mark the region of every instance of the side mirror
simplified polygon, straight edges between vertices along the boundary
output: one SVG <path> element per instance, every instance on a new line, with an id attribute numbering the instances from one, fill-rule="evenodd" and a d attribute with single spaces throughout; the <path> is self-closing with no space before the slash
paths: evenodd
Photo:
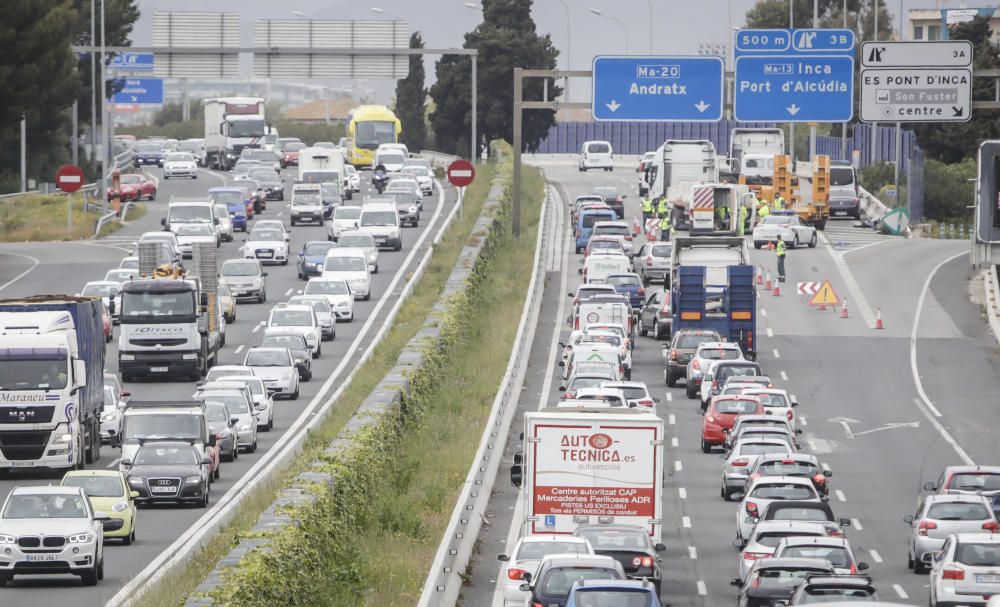
<path id="1" fill-rule="evenodd" d="M 521 579 L 525 581 L 526 582 L 530 582 L 533 577 L 531 573 L 530 572 L 526 572 L 522 574 Z"/>
<path id="2" fill-rule="evenodd" d="M 262 272 L 261 276 L 263 277 L 267 277 L 269 275 L 268 272 Z"/>
<path id="3" fill-rule="evenodd" d="M 229 425 L 234 426 L 238 423 L 238 418 L 236 417 L 231 417 L 229 421 Z"/>
<path id="4" fill-rule="evenodd" d="M 531 592 L 531 587 L 529 583 L 523 583 L 519 585 L 519 590 L 523 592 Z M 524 574 L 527 575 L 529 574 Z"/>
<path id="5" fill-rule="evenodd" d="M 730 585 L 733 586 L 738 587 L 742 587 L 742 580 L 739 578 L 734 578 L 730 580 Z"/>
<path id="6" fill-rule="evenodd" d="M 497 560 L 501 562 L 505 562 L 509 561 L 509 556 L 505 554 L 501 554 L 497 556 Z"/>
<path id="7" fill-rule="evenodd" d="M 519 464 L 515 464 L 510 467 L 510 474 L 511 482 L 512 486 L 519 488 L 521 487 L 523 480 L 523 467 Z"/>
<path id="8" fill-rule="evenodd" d="M 566 386 L 560 386 L 557 388 L 561 391 L 565 392 L 566 388 Z"/>
<path id="9" fill-rule="evenodd" d="M 832 477 L 834 475 L 833 474 L 832 470 L 827 469 L 823 471 L 823 475 L 828 478 Z"/>
<path id="10" fill-rule="evenodd" d="M 517 465 L 521 465 L 523 462 L 523 452 L 519 451 L 513 454 L 513 463 Z"/>
<path id="11" fill-rule="evenodd" d="M 796 435 L 800 435 L 802 434 L 802 430 L 800 429 L 796 429 L 795 432 Z"/>
<path id="12" fill-rule="evenodd" d="M 166 218 L 161 218 L 160 224 L 162 225 L 160 226 L 166 226 Z"/>
<path id="13" fill-rule="evenodd" d="M 211 465 L 212 461 L 210 457 L 206 457 L 202 458 L 201 463 L 203 465 Z"/>
<path id="14" fill-rule="evenodd" d="M 736 549 L 741 550 L 746 544 L 746 542 L 741 538 L 737 538 L 733 540 L 732 544 Z"/>
<path id="15" fill-rule="evenodd" d="M 923 486 L 923 490 L 932 492 L 937 490 L 937 486 L 936 483 L 929 481 L 924 484 Z"/>
<path id="16" fill-rule="evenodd" d="M 870 565 L 866 562 L 859 562 L 857 565 L 857 570 L 862 571 L 869 569 Z"/>
<path id="17" fill-rule="evenodd" d="M 796 408 L 800 405 L 799 404 L 797 401 L 793 400 L 791 402 L 791 406 L 792 408 Z"/>
<path id="18" fill-rule="evenodd" d="M 902 518 L 902 521 L 907 524 L 912 526 L 912 525 L 914 521 L 914 516 L 910 514 L 908 514 Z"/>
<path id="19" fill-rule="evenodd" d="M 566 365 L 565 361 L 560 360 L 558 364 L 559 367 L 565 367 Z"/>
<path id="20" fill-rule="evenodd" d="M 839 521 L 839 526 L 844 527 L 851 527 L 852 525 L 850 519 L 846 518 L 841 518 Z"/>
<path id="21" fill-rule="evenodd" d="M 122 391 L 120 395 L 120 396 L 124 398 L 131 397 L 132 395 L 130 391 Z"/>
<path id="22" fill-rule="evenodd" d="M 217 442 L 217 440 L 214 434 L 208 437 L 207 445 L 212 447 L 216 446 Z"/>
<path id="23" fill-rule="evenodd" d="M 654 403 L 658 403 L 657 404 L 661 402 L 661 399 L 657 397 L 653 397 L 652 399 Z"/>
<path id="24" fill-rule="evenodd" d="M 130 491 L 129 496 L 130 499 L 135 499 L 139 497 L 140 496 L 139 492 L 135 491 Z"/>
<path id="25" fill-rule="evenodd" d="M 120 464 L 124 467 L 129 467 L 133 464 L 132 463 L 130 459 L 121 459 Z"/>
<path id="26" fill-rule="evenodd" d="M 660 543 L 656 543 L 658 544 L 655 544 L 654 549 L 656 552 L 662 552 L 666 551 L 666 547 L 665 544 Z"/>

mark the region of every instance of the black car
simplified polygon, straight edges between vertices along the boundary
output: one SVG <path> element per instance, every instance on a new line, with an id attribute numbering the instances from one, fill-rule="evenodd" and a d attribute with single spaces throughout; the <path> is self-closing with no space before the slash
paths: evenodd
<path id="1" fill-rule="evenodd" d="M 797 587 L 788 605 L 812 604 L 838 601 L 853 602 L 873 602 L 879 599 L 878 592 L 870 577 L 863 575 L 814 575 L 809 577 Z"/>
<path id="2" fill-rule="evenodd" d="M 838 217 L 852 217 L 856 219 L 860 219 L 861 212 L 860 201 L 856 196 L 831 196 L 829 200 L 831 218 Z"/>
<path id="3" fill-rule="evenodd" d="M 836 519 L 828 502 L 794 501 L 775 500 L 768 504 L 760 515 L 759 521 L 774 520 L 789 520 L 820 523 L 824 525 L 829 536 L 844 536 L 843 528 L 851 525 L 850 520 L 845 518 Z"/>
<path id="4" fill-rule="evenodd" d="M 756 561 L 748 573 L 746 579 L 734 578 L 730 583 L 740 589 L 736 607 L 759 607 L 775 605 L 777 601 L 787 602 L 795 591 L 796 587 L 811 576 L 822 575 L 829 576 L 835 573 L 831 564 L 816 559 L 794 558 L 763 558 Z"/>
<path id="5" fill-rule="evenodd" d="M 254 169 L 249 175 L 250 178 L 258 183 L 263 191 L 267 200 L 284 200 L 284 186 L 278 173 L 270 169 Z"/>
<path id="6" fill-rule="evenodd" d="M 711 385 L 707 393 L 703 392 L 708 398 L 702 399 L 701 410 L 706 411 L 712 397 L 719 395 L 727 380 L 731 377 L 739 375 L 750 376 L 762 376 L 763 372 L 759 364 L 745 360 L 725 360 L 716 363 L 703 378 L 703 383 L 707 382 Z"/>
<path id="7" fill-rule="evenodd" d="M 645 529 L 639 526 L 625 525 L 602 525 L 580 525 L 574 532 L 574 536 L 585 538 L 589 541 L 596 554 L 610 556 L 620 563 L 628 579 L 650 580 L 654 585 L 658 596 L 660 593 L 662 577 L 661 560 L 657 553 L 665 551 L 666 547 L 662 544 L 654 545 Z"/>
<path id="8" fill-rule="evenodd" d="M 226 185 L 230 187 L 245 187 L 250 191 L 253 199 L 254 215 L 267 209 L 267 196 L 260 183 L 254 179 L 244 178 L 229 181 Z"/>
<path id="9" fill-rule="evenodd" d="M 299 373 L 299 376 L 302 381 L 309 381 L 312 376 L 311 365 L 312 355 L 304 336 L 300 333 L 290 332 L 288 333 L 270 333 L 264 337 L 260 347 L 269 348 L 283 348 L 288 349 L 292 356 Z"/>
<path id="10" fill-rule="evenodd" d="M 121 463 L 126 469 L 126 479 L 131 489 L 140 494 L 135 500 L 138 503 L 193 503 L 205 508 L 209 502 L 209 491 L 211 458 L 207 457 L 202 458 L 197 448 L 188 442 L 156 441 L 142 444 L 132 460 L 123 459 Z M 209 443 L 214 445 L 215 440 L 212 436 Z"/>
<path id="11" fill-rule="evenodd" d="M 624 200 L 627 196 L 619 193 L 616 187 L 607 186 L 593 187 L 593 194 L 601 197 L 604 201 L 616 214 L 619 219 L 624 219 Z"/>

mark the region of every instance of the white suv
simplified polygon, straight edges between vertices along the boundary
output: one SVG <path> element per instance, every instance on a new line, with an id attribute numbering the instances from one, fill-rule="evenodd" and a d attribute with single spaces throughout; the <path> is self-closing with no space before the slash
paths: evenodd
<path id="1" fill-rule="evenodd" d="M 266 325 L 265 334 L 276 331 L 283 332 L 294 331 L 303 335 L 312 353 L 314 359 L 321 355 L 321 328 L 311 305 L 300 305 L 278 304 L 270 312 Z"/>
<path id="2" fill-rule="evenodd" d="M 580 172 L 585 172 L 591 169 L 603 169 L 606 171 L 613 171 L 614 166 L 613 161 L 613 150 L 611 144 L 606 141 L 587 141 L 582 144 L 578 166 Z"/>
<path id="3" fill-rule="evenodd" d="M 374 202 L 363 205 L 358 222 L 358 230 L 370 234 L 374 237 L 377 247 L 382 248 L 389 248 L 395 251 L 401 250 L 402 244 L 400 221 L 396 204 L 391 202 Z"/>

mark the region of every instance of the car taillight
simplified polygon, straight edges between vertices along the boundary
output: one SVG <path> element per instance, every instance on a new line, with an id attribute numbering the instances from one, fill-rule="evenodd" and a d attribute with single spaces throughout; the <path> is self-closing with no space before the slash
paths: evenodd
<path id="1" fill-rule="evenodd" d="M 850 575 L 856 575 L 857 573 L 857 568 L 855 564 L 853 563 L 852 562 L 850 569 Z"/>
<path id="2" fill-rule="evenodd" d="M 742 557 L 747 560 L 755 560 L 772 556 L 770 552 L 755 552 L 745 551 L 742 553 Z"/>
<path id="3" fill-rule="evenodd" d="M 942 579 L 949 580 L 956 580 L 960 581 L 965 579 L 965 573 L 964 569 L 954 564 L 949 564 L 942 569 Z"/>
<path id="4" fill-rule="evenodd" d="M 732 461 L 731 465 L 735 467 L 746 467 L 749 463 L 749 458 L 739 458 Z"/>
<path id="5" fill-rule="evenodd" d="M 628 241 L 632 241 L 633 239 L 634 238 L 630 235 L 626 235 L 628 236 L 625 236 L 625 240 Z"/>
<path id="6" fill-rule="evenodd" d="M 578 229 L 576 229 L 575 231 L 575 235 L 578 239 L 581 235 L 581 231 Z"/>
<path id="7" fill-rule="evenodd" d="M 712 416 L 710 415 L 706 417 L 706 421 L 709 423 L 713 423 L 715 422 L 715 418 Z"/>
<path id="8" fill-rule="evenodd" d="M 924 536 L 928 536 L 928 530 L 935 529 L 938 527 L 936 523 L 932 521 L 923 520 L 919 523 L 918 528 L 918 535 Z"/>
<path id="9" fill-rule="evenodd" d="M 698 359 L 695 359 L 692 363 L 692 368 L 695 370 L 700 370 L 700 365 Z"/>
<path id="10" fill-rule="evenodd" d="M 566 399 L 571 399 L 575 397 L 575 391 L 569 391 L 565 392 L 564 397 Z"/>
<path id="11" fill-rule="evenodd" d="M 646 556 L 640 557 L 635 557 L 632 562 L 632 567 L 653 567 L 653 561 L 652 557 Z"/>
<path id="12" fill-rule="evenodd" d="M 756 589 L 760 587 L 761 582 L 759 577 L 756 573 L 752 580 L 750 585 L 752 589 Z"/>
<path id="13" fill-rule="evenodd" d="M 646 260 L 646 265 L 647 267 L 651 267 L 653 265 L 653 261 L 652 257 L 647 257 Z"/>
<path id="14" fill-rule="evenodd" d="M 756 503 L 751 501 L 747 501 L 745 507 L 747 514 L 755 518 L 757 517 L 758 513 L 758 508 Z"/>
<path id="15" fill-rule="evenodd" d="M 654 406 L 655 402 L 651 399 L 646 398 L 638 401 L 637 400 L 637 404 L 643 406 L 650 407 Z"/>
<path id="16" fill-rule="evenodd" d="M 537 602 L 533 602 L 532 605 L 532 607 L 543 607 L 545 606 L 541 603 Z"/>
<path id="17" fill-rule="evenodd" d="M 790 409 L 786 411 L 786 417 L 788 421 L 792 421 L 794 415 L 793 411 Z"/>
<path id="18" fill-rule="evenodd" d="M 670 353 L 670 359 L 676 361 L 677 359 L 677 354 L 676 350 L 672 349 Z"/>
<path id="19" fill-rule="evenodd" d="M 509 579 L 514 580 L 521 580 L 523 575 L 529 571 L 523 569 L 515 568 L 511 568 L 507 570 L 507 575 Z"/>
<path id="20" fill-rule="evenodd" d="M 996 532 L 1000 531 L 1000 522 L 994 520 L 986 522 L 982 525 L 982 529 L 991 531 L 992 532 Z"/>
<path id="21" fill-rule="evenodd" d="M 824 474 L 818 473 L 812 477 L 813 482 L 817 485 L 824 485 L 826 481 L 826 478 Z"/>
<path id="22" fill-rule="evenodd" d="M 717 380 L 713 380 L 712 383 L 712 390 L 714 391 L 719 389 L 719 381 Z"/>
<path id="23" fill-rule="evenodd" d="M 637 291 L 637 293 L 639 296 L 643 296 L 645 295 L 645 291 L 644 288 L 640 287 Z"/>

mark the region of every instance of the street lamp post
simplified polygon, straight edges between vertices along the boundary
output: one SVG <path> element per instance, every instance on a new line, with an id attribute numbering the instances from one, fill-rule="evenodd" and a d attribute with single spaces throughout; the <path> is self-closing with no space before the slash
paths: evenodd
<path id="1" fill-rule="evenodd" d="M 621 27 L 625 44 L 625 53 L 626 55 L 630 54 L 627 26 L 620 19 L 604 14 L 601 10 L 594 8 L 589 8 L 589 12 L 597 16 L 604 17 L 617 23 Z"/>
<path id="2" fill-rule="evenodd" d="M 653 5 L 652 0 L 647 0 L 648 8 L 649 34 L 648 48 L 648 52 L 651 56 L 653 53 L 653 37 L 654 33 L 653 24 Z"/>
<path id="3" fill-rule="evenodd" d="M 566 58 L 565 62 L 567 71 L 572 70 L 571 63 L 571 35 L 570 18 L 571 14 L 568 6 L 564 0 L 559 0 L 565 10 L 566 16 Z M 570 79 L 568 76 L 564 81 L 564 101 L 570 101 Z"/>
<path id="4" fill-rule="evenodd" d="M 393 19 L 397 20 L 404 21 L 404 19 L 398 16 L 388 12 L 378 7 L 371 7 L 371 11 L 378 14 L 387 16 Z"/>

